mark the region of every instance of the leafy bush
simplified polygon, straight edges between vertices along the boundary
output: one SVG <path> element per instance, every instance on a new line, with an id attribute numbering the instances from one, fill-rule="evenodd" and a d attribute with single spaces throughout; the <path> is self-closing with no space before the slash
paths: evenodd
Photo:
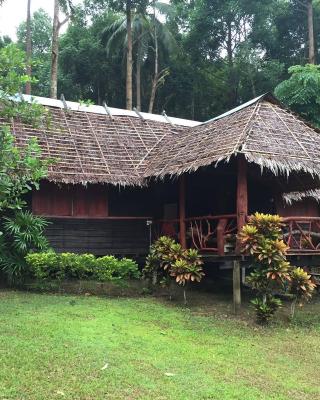
<path id="1" fill-rule="evenodd" d="M 113 256 L 106 256 L 98 258 L 91 254 L 85 254 L 63 253 L 59 254 L 53 252 L 35 253 L 29 253 L 26 257 L 26 261 L 29 267 L 31 276 L 41 280 L 62 280 L 66 279 L 97 280 L 102 282 L 133 278 L 139 278 L 140 275 L 137 263 L 135 261 L 126 258 L 118 259 Z"/>
<path id="2" fill-rule="evenodd" d="M 41 105 L 25 102 L 18 93 L 22 93 L 25 84 L 30 81 L 30 77 L 26 73 L 25 53 L 13 44 L 0 49 L 0 116 L 6 121 L 8 126 L 3 125 L 0 129 L 0 268 L 9 283 L 17 283 L 23 279 L 26 273 L 25 255 L 32 250 L 43 250 L 48 246 L 43 234 L 46 224 L 44 220 L 34 216 L 25 210 L 26 206 L 25 195 L 33 189 L 38 189 L 40 180 L 47 175 L 47 168 L 51 161 L 41 158 L 41 149 L 35 138 L 30 139 L 22 149 L 16 146 L 14 135 L 10 132 L 11 119 L 18 119 L 22 122 L 38 126 L 47 121 L 48 113 Z"/>
<path id="3" fill-rule="evenodd" d="M 260 294 L 261 298 L 257 298 L 252 301 L 257 317 L 257 322 L 266 324 L 281 305 L 281 301 L 273 296 L 273 292 L 288 292 L 294 295 L 294 300 L 291 307 L 293 316 L 297 298 L 307 300 L 311 298 L 315 285 L 311 280 L 309 275 L 301 268 L 297 268 L 290 265 L 286 258 L 289 247 L 282 241 L 282 218 L 277 215 L 269 215 L 257 213 L 250 217 L 247 225 L 245 225 L 239 235 L 242 245 L 243 252 L 250 253 L 253 257 L 252 265 L 255 269 L 248 278 L 248 283 Z"/>
<path id="4" fill-rule="evenodd" d="M 257 298 L 253 299 L 251 302 L 256 313 L 257 322 L 262 325 L 264 325 L 268 323 L 278 309 L 279 308 L 280 308 L 282 304 L 281 300 L 274 297 L 275 296 L 268 295 L 265 300 Z"/>
<path id="5" fill-rule="evenodd" d="M 197 250 L 191 249 L 183 249 L 181 245 L 170 238 L 162 235 L 151 247 L 150 252 L 147 258 L 146 265 L 143 272 L 145 277 L 152 277 L 154 283 L 167 281 L 167 277 L 173 277 L 178 284 L 184 286 L 184 297 L 185 303 L 187 302 L 186 295 L 186 285 L 190 282 L 200 282 L 204 275 L 202 267 L 203 262 Z"/>
<path id="6" fill-rule="evenodd" d="M 302 301 L 306 301 L 310 300 L 317 285 L 311 280 L 311 275 L 299 267 L 292 269 L 290 276 L 290 292 L 294 297 L 293 301 L 291 305 L 291 317 L 293 318 L 295 313 L 295 309 L 297 301 L 300 300 L 302 306 Z"/>

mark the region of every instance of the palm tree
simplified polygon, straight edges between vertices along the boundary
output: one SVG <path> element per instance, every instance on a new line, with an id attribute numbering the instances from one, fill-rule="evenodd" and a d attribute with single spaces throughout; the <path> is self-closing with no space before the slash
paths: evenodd
<path id="1" fill-rule="evenodd" d="M 131 110 L 132 108 L 132 67 L 133 63 L 132 58 L 133 45 L 132 38 L 132 5 L 131 0 L 127 0 L 126 3 L 126 20 L 127 42 L 127 65 L 126 88 L 126 105 L 127 109 Z"/>
<path id="2" fill-rule="evenodd" d="M 152 81 L 151 93 L 149 107 L 149 112 L 152 112 L 156 89 L 168 73 L 168 68 L 159 72 L 159 54 L 158 50 L 160 41 L 163 47 L 169 52 L 172 50 L 174 43 L 173 37 L 165 25 L 156 18 L 155 13 L 151 15 L 144 9 L 138 9 L 132 16 L 131 22 L 132 42 L 132 48 L 134 48 L 135 58 L 136 82 L 136 108 L 141 111 L 141 70 L 144 62 L 148 57 L 151 49 L 154 49 L 155 71 L 155 75 Z M 107 52 L 110 53 L 116 49 L 123 48 L 129 49 L 128 40 L 128 32 L 127 27 L 128 21 L 127 16 L 121 16 L 103 31 L 103 39 L 107 44 Z M 127 81 L 128 79 L 128 67 L 127 69 Z M 128 57 L 127 59 L 127 68 L 128 66 Z M 154 83 L 156 76 L 156 85 Z M 150 109 L 150 102 L 152 105 Z M 132 86 L 131 93 L 132 95 Z M 132 67 L 132 59 L 131 64 Z"/>

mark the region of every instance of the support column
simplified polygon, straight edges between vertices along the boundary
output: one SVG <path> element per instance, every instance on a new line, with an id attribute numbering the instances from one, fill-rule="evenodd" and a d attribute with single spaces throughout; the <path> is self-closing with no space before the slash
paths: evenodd
<path id="1" fill-rule="evenodd" d="M 239 313 L 241 306 L 241 274 L 240 263 L 238 260 L 233 262 L 233 299 L 234 313 L 237 314 Z"/>
<path id="2" fill-rule="evenodd" d="M 237 163 L 237 230 L 239 234 L 241 230 L 246 223 L 246 219 L 248 212 L 248 203 L 247 180 L 247 163 L 244 157 L 240 156 Z M 237 243 L 237 252 L 239 252 L 239 243 Z"/>
<path id="3" fill-rule="evenodd" d="M 186 216 L 186 177 L 185 175 L 181 175 L 179 181 L 179 219 L 180 243 L 183 248 L 187 248 L 186 237 L 186 224 L 185 220 Z"/>

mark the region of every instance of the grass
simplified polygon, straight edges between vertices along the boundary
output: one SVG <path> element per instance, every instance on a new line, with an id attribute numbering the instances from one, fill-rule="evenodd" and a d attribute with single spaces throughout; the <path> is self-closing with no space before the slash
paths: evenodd
<path id="1" fill-rule="evenodd" d="M 255 326 L 245 313 L 239 318 L 232 317 L 229 311 L 229 303 L 218 303 L 208 295 L 206 299 L 201 299 L 190 309 L 152 298 L 130 299 L 117 299 L 33 294 L 0 290 L 0 399 L 38 400 L 55 399 L 89 400 L 115 399 L 190 400 L 228 399 L 255 400 L 263 399 L 292 400 L 320 399 L 319 373 L 320 359 L 320 304 L 313 305 L 301 312 L 296 324 L 280 323 L 272 327 L 263 329 Z"/>

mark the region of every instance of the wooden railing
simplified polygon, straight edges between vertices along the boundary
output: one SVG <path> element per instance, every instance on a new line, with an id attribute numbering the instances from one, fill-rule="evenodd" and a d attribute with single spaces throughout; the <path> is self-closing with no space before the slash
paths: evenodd
<path id="1" fill-rule="evenodd" d="M 284 224 L 283 229 L 283 238 L 285 242 L 290 248 L 290 253 L 296 253 L 300 254 L 309 253 L 320 253 L 320 217 L 283 217 Z"/>
<path id="2" fill-rule="evenodd" d="M 187 246 L 190 247 L 195 248 L 202 252 L 208 252 L 215 253 L 219 255 L 223 255 L 235 251 L 237 225 L 236 214 L 227 214 L 229 215 L 209 216 L 193 217 L 185 219 L 186 227 L 186 232 Z M 164 220 L 156 221 L 154 225 L 154 234 L 155 238 L 164 235 L 169 236 L 179 241 L 180 240 L 179 223 L 179 219 L 175 219 L 171 220 Z"/>
<path id="3" fill-rule="evenodd" d="M 212 216 L 190 217 L 185 219 L 186 227 L 186 235 L 187 247 L 195 248 L 202 252 L 206 252 L 222 256 L 226 254 L 234 254 L 236 249 L 237 221 L 236 214 L 230 214 L 226 215 Z M 320 254 L 320 217 L 283 217 L 283 238 L 285 242 L 290 248 L 289 253 L 298 254 L 304 254 L 309 253 L 316 254 Z M 153 228 L 153 240 L 163 235 L 169 236 L 178 241 L 180 240 L 179 223 L 179 219 L 165 220 L 154 221 Z"/>
<path id="4" fill-rule="evenodd" d="M 223 255 L 227 252 L 233 252 L 235 248 L 237 226 L 236 215 L 230 214 L 232 215 L 209 216 L 190 218 L 186 218 L 187 228 L 187 238 L 190 243 L 191 241 L 191 246 L 201 251 L 217 253 L 219 255 Z"/>

